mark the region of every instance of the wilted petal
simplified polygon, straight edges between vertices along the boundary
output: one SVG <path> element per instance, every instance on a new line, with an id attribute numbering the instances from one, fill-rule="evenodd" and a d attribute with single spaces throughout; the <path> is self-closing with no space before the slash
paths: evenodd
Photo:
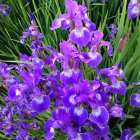
<path id="1" fill-rule="evenodd" d="M 132 94 L 130 98 L 130 102 L 132 106 L 139 107 L 140 107 L 140 94 L 138 93 L 134 94 Z"/>
<path id="2" fill-rule="evenodd" d="M 70 32 L 70 36 L 69 37 L 72 42 L 77 44 L 81 47 L 83 47 L 87 45 L 91 38 L 91 34 L 87 28 L 81 27 L 82 28 L 77 28 L 73 30 Z"/>
<path id="3" fill-rule="evenodd" d="M 67 84 L 71 84 L 77 82 L 82 79 L 82 71 L 78 70 L 73 70 L 69 69 L 64 71 L 63 71 L 60 76 L 61 81 L 63 82 L 61 83 Z"/>
<path id="4" fill-rule="evenodd" d="M 96 124 L 106 124 L 108 122 L 109 118 L 109 114 L 107 109 L 103 106 L 100 106 L 102 107 L 98 107 L 97 109 L 94 109 L 90 115 L 90 121 Z"/>
<path id="5" fill-rule="evenodd" d="M 123 51 L 127 41 L 128 37 L 128 35 L 124 35 L 119 41 L 119 46 L 118 51 L 121 53 Z"/>

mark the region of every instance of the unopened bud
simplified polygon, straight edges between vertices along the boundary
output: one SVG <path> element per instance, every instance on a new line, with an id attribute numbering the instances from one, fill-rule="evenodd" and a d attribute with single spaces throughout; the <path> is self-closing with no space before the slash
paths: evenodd
<path id="1" fill-rule="evenodd" d="M 120 53 L 124 50 L 128 37 L 128 35 L 124 35 L 120 40 L 119 42 L 119 46 L 118 50 Z"/>

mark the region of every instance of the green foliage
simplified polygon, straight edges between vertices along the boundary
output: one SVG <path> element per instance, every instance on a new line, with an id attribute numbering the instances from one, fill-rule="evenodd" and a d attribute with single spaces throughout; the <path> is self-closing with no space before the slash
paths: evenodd
<path id="1" fill-rule="evenodd" d="M 138 88 L 135 87 L 131 84 L 136 81 L 140 81 L 140 23 L 139 18 L 133 20 L 127 19 L 127 10 L 128 0 L 110 0 L 105 4 L 99 3 L 95 3 L 91 0 L 77 0 L 81 3 L 84 1 L 88 8 L 88 14 L 92 20 L 92 21 L 96 23 L 98 28 L 105 33 L 104 39 L 108 40 L 109 31 L 108 27 L 112 22 L 118 26 L 118 31 L 117 35 L 111 42 L 114 50 L 114 54 L 113 58 L 109 58 L 106 52 L 104 50 L 103 57 L 103 61 L 99 67 L 109 67 L 121 61 L 124 71 L 126 75 L 126 82 L 128 86 L 127 94 L 124 96 L 118 96 L 122 105 L 126 109 L 124 110 L 127 115 L 127 117 L 122 121 L 118 119 L 114 119 L 110 120 L 111 131 L 111 135 L 114 140 L 119 138 L 123 129 L 126 128 L 131 128 L 135 137 L 140 136 L 140 110 L 129 106 L 129 98 L 132 93 L 138 92 Z M 30 11 L 32 11 L 36 19 L 37 24 L 39 27 L 40 32 L 44 34 L 43 45 L 51 45 L 59 50 L 59 42 L 65 39 L 67 39 L 68 31 L 63 31 L 60 29 L 53 31 L 50 30 L 51 23 L 60 13 L 64 13 L 65 9 L 64 0 L 7 0 L 6 3 L 11 5 L 12 9 L 11 13 L 7 17 L 0 16 L 0 61 L 8 62 L 13 63 L 11 62 L 19 63 L 18 60 L 20 52 L 30 55 L 31 51 L 28 41 L 24 47 L 19 40 L 22 33 L 30 24 L 29 19 L 29 15 Z M 128 34 L 128 39 L 124 49 L 120 54 L 118 51 L 119 41 L 122 36 Z M 49 118 L 49 114 L 42 114 L 37 120 L 40 124 L 41 128 L 43 128 L 45 121 Z M 38 132 L 34 130 L 30 131 L 32 136 L 37 136 L 41 140 L 41 136 L 44 132 L 43 129 Z M 91 69 L 85 66 L 84 69 L 88 71 L 87 75 L 91 80 L 93 79 L 94 71 Z M 55 140 L 62 140 L 66 139 L 64 134 L 62 134 L 59 129 L 57 133 Z M 5 139 L 4 134 L 0 131 L 0 139 Z M 0 93 L 7 94 L 1 88 Z"/>

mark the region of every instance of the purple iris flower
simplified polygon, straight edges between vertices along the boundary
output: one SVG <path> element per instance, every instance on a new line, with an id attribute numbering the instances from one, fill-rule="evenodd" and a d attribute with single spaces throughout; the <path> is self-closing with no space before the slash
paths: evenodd
<path id="1" fill-rule="evenodd" d="M 140 4 L 139 0 L 131 0 L 128 5 L 128 18 L 132 19 L 136 17 L 140 14 Z"/>
<path id="2" fill-rule="evenodd" d="M 140 107 L 140 93 L 134 93 L 136 94 L 132 94 L 130 98 L 130 102 L 132 106 L 136 107 Z"/>
<path id="3" fill-rule="evenodd" d="M 64 29 L 68 28 L 72 28 L 71 29 L 69 37 L 70 41 L 77 44 L 81 47 L 82 47 L 86 46 L 91 39 L 91 37 L 92 33 L 89 31 L 94 30 L 95 30 L 96 27 L 95 24 L 90 21 L 86 13 L 87 9 L 84 4 L 82 5 L 78 5 L 78 3 L 74 0 L 65 0 L 66 7 L 67 11 L 67 14 L 63 14 L 59 16 L 59 18 L 55 20 L 54 21 L 52 24 L 52 28 L 50 29 L 54 30 L 61 27 Z M 83 22 L 86 26 L 84 28 L 83 24 Z"/>
<path id="4" fill-rule="evenodd" d="M 121 140 L 136 140 L 132 137 L 132 133 L 130 129 L 124 129 L 122 133 L 122 135 L 120 139 Z"/>
<path id="5" fill-rule="evenodd" d="M 8 93 L 9 100 L 14 101 L 20 100 L 24 95 L 24 91 L 26 88 L 26 86 L 19 84 L 15 85 L 14 85 L 9 88 Z"/>
<path id="6" fill-rule="evenodd" d="M 26 31 L 25 33 L 24 31 L 20 39 L 21 43 L 24 44 L 25 40 L 28 36 L 32 38 L 31 47 L 31 48 L 36 49 L 40 48 L 42 46 L 42 42 L 43 34 L 39 33 L 39 32 L 36 25 L 35 20 L 32 13 L 30 13 L 30 19 L 31 25 L 30 26 Z"/>
<path id="7" fill-rule="evenodd" d="M 117 34 L 118 30 L 118 27 L 114 24 L 110 24 L 109 27 L 111 30 L 109 34 L 109 38 L 112 39 L 113 39 L 113 37 Z"/>
<path id="8" fill-rule="evenodd" d="M 110 85 L 106 85 L 105 89 L 108 93 L 109 92 L 116 94 L 120 94 L 122 95 L 126 93 L 126 86 L 124 82 L 119 80 L 123 80 L 121 79 L 125 78 L 124 72 L 122 70 L 120 66 L 120 64 L 119 64 L 117 65 L 116 65 L 110 68 L 101 69 L 97 69 L 97 73 L 103 76 L 108 78 L 110 82 Z"/>
<path id="9" fill-rule="evenodd" d="M 10 13 L 11 9 L 12 9 L 11 6 L 10 6 L 6 4 L 0 3 L 0 14 L 6 16 Z"/>
<path id="10" fill-rule="evenodd" d="M 90 115 L 90 121 L 96 124 L 102 125 L 103 124 L 107 124 L 109 119 L 109 113 L 107 109 L 103 106 L 102 106 L 100 107 L 99 107 L 95 109 L 93 109 L 91 114 Z"/>
<path id="11" fill-rule="evenodd" d="M 109 111 L 111 116 L 116 117 L 123 119 L 124 119 L 126 115 L 125 114 L 123 111 L 123 107 L 119 105 L 114 105 L 116 106 L 111 107 Z"/>
<path id="12" fill-rule="evenodd" d="M 81 131 L 80 130 L 79 127 L 84 124 L 88 116 L 88 114 L 87 110 L 82 107 L 77 107 L 73 108 L 69 111 L 68 111 L 64 108 L 60 108 L 57 110 L 53 111 L 52 115 L 53 117 L 53 119 L 52 120 L 48 120 L 46 123 L 45 128 L 44 128 L 47 133 L 44 135 L 45 139 L 52 139 L 54 136 L 54 128 L 61 128 L 62 132 L 66 133 L 68 134 L 68 138 L 73 139 L 71 138 L 76 138 L 77 136 L 77 132 Z"/>
<path id="13" fill-rule="evenodd" d="M 49 97 L 45 95 L 44 97 L 43 95 L 38 97 L 37 96 L 35 97 L 34 98 L 31 103 L 32 105 L 32 111 L 34 112 L 38 112 L 39 113 L 45 110 L 49 110 L 48 109 L 50 106 L 50 98 Z"/>

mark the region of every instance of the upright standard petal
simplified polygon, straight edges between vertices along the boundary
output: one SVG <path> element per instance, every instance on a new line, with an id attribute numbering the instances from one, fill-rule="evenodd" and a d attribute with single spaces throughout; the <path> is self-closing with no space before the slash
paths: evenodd
<path id="1" fill-rule="evenodd" d="M 83 47 L 87 45 L 91 38 L 91 34 L 87 28 L 83 27 L 79 28 L 76 28 L 70 32 L 70 36 L 69 37 L 72 42 L 77 44 L 81 47 Z"/>

